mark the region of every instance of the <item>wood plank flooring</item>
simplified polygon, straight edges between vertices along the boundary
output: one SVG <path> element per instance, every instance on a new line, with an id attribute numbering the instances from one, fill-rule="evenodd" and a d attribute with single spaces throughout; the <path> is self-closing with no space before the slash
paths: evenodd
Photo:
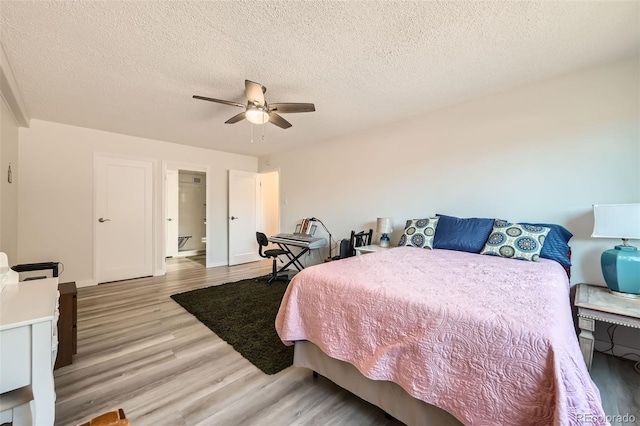
<path id="1" fill-rule="evenodd" d="M 168 262 L 166 276 L 131 280 L 78 289 L 78 353 L 74 356 L 73 364 L 55 371 L 56 400 L 56 425 L 75 425 L 114 408 L 122 408 L 134 426 L 155 425 L 339 424 L 399 424 L 385 418 L 382 411 L 350 394 L 323 378 L 313 379 L 309 370 L 292 367 L 272 376 L 264 374 L 171 299 L 171 294 L 267 274 L 272 264 L 266 261 L 231 267 L 205 269 L 198 258 L 175 258 Z"/>
<path id="2" fill-rule="evenodd" d="M 179 258 L 168 261 L 166 276 L 138 279 L 78 289 L 78 353 L 74 356 L 73 364 L 55 371 L 56 400 L 56 425 L 75 425 L 114 408 L 123 408 L 133 426 L 162 425 L 398 425 L 397 421 L 385 418 L 382 411 L 345 391 L 324 378 L 313 379 L 309 370 L 291 367 L 273 376 L 265 375 L 171 299 L 172 294 L 270 273 L 271 262 L 265 261 L 236 266 L 205 269 L 200 258 Z M 605 410 L 613 414 L 635 411 L 636 418 L 640 417 L 640 376 L 634 378 L 633 363 L 596 353 L 593 373 L 594 379 L 603 392 Z"/>

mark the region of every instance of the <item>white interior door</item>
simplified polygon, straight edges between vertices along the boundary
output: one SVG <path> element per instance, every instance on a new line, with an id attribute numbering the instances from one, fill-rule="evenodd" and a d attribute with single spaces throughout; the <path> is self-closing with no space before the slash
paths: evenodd
<path id="1" fill-rule="evenodd" d="M 152 275 L 152 197 L 153 185 L 152 176 L 153 164 L 149 161 L 123 159 L 97 155 L 94 162 L 94 183 L 95 202 L 94 215 L 95 257 L 95 278 L 97 283 L 121 280 Z"/>
<path id="2" fill-rule="evenodd" d="M 228 261 L 229 265 L 233 265 L 256 261 L 261 259 L 258 253 L 258 246 L 256 238 L 256 232 L 260 226 L 260 175 L 256 173 L 241 171 L 229 170 L 229 205 L 228 218 L 229 240 Z"/>
<path id="3" fill-rule="evenodd" d="M 165 187 L 166 191 L 166 237 L 165 241 L 166 251 L 166 257 L 178 256 L 179 219 L 179 174 L 178 170 L 167 170 L 165 176 L 166 183 Z"/>

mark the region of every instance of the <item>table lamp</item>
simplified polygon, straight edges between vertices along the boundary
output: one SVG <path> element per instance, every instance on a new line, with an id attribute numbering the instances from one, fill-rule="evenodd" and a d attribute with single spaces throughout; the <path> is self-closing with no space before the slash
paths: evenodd
<path id="1" fill-rule="evenodd" d="M 380 242 L 380 246 L 385 248 L 389 247 L 390 241 L 388 234 L 393 231 L 392 218 L 377 218 L 377 232 L 381 234 Z"/>
<path id="2" fill-rule="evenodd" d="M 623 243 L 603 252 L 601 258 L 602 272 L 606 283 L 611 291 L 628 295 L 635 295 L 640 297 L 640 253 L 637 248 L 628 244 L 628 239 L 640 239 L 640 203 L 634 204 L 619 204 L 593 205 L 594 219 L 594 226 L 592 237 L 597 238 L 621 238 Z"/>

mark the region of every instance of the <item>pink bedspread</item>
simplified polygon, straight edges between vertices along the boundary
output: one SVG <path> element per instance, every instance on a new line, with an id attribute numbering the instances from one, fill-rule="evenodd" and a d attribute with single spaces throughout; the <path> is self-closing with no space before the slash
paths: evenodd
<path id="1" fill-rule="evenodd" d="M 570 311 L 568 279 L 563 268 L 555 262 L 543 259 L 538 262 L 521 261 L 454 251 L 401 247 L 306 268 L 292 280 L 284 296 L 276 321 L 276 328 L 281 339 L 288 345 L 300 339 L 311 341 L 331 357 L 351 363 L 369 379 L 394 381 L 416 398 L 444 409 L 467 425 L 557 425 L 606 424 L 598 390 L 588 373 L 579 348 Z"/>

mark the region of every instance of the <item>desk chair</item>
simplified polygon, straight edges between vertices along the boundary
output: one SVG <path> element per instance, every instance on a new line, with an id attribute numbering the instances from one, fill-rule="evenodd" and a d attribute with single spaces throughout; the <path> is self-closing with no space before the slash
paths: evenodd
<path id="1" fill-rule="evenodd" d="M 267 285 L 274 281 L 289 281 L 288 275 L 284 274 L 280 275 L 277 274 L 277 264 L 278 256 L 285 255 L 289 252 L 281 249 L 271 249 L 263 251 L 263 247 L 269 246 L 269 242 L 267 237 L 264 233 L 256 232 L 256 236 L 259 247 L 259 255 L 264 258 L 273 258 L 272 274 L 269 276 L 256 278 L 256 282 L 257 281 L 267 280 Z"/>
<path id="2" fill-rule="evenodd" d="M 368 232 L 362 231 L 356 233 L 355 231 L 351 231 L 350 242 L 349 247 L 348 256 L 356 256 L 355 247 L 359 247 L 369 245 L 371 244 L 373 231 L 371 228 Z"/>

